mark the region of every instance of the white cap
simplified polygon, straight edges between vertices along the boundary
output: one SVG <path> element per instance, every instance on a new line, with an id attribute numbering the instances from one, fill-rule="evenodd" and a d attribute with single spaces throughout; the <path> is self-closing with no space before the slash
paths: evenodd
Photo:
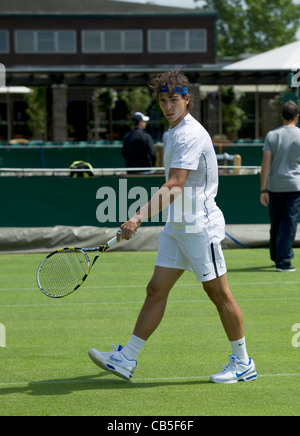
<path id="1" fill-rule="evenodd" d="M 144 115 L 144 114 L 140 112 L 136 112 L 133 116 L 132 119 L 137 121 L 141 121 L 148 122 L 150 118 L 149 117 Z"/>

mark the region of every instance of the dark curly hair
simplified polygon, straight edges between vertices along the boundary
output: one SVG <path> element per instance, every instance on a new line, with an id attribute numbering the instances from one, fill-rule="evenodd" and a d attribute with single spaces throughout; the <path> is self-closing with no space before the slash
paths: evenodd
<path id="1" fill-rule="evenodd" d="M 149 86 L 154 92 L 155 97 L 158 99 L 160 94 L 161 89 L 165 86 L 170 90 L 169 94 L 174 94 L 176 93 L 175 89 L 178 88 L 188 87 L 188 93 L 190 96 L 190 101 L 187 107 L 189 109 L 193 108 L 192 96 L 190 92 L 190 88 L 191 86 L 187 77 L 182 73 L 181 73 L 180 69 L 175 69 L 162 73 L 160 73 L 157 77 L 153 78 Z M 182 95 L 183 98 L 186 98 L 186 95 Z"/>

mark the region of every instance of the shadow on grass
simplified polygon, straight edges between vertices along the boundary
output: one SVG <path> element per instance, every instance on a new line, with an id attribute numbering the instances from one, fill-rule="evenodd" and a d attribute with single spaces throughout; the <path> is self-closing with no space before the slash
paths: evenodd
<path id="1" fill-rule="evenodd" d="M 140 381 L 126 381 L 116 377 L 112 378 L 106 378 L 110 375 L 106 372 L 95 375 L 75 377 L 76 378 L 62 379 L 44 380 L 36 382 L 29 382 L 28 384 L 20 386 L 13 385 L 0 387 L 0 396 L 12 394 L 25 394 L 34 396 L 59 395 L 67 395 L 77 391 L 83 391 L 107 389 L 144 389 L 161 387 L 166 386 L 174 386 L 210 384 L 209 380 L 176 380 Z"/>
<path id="2" fill-rule="evenodd" d="M 229 267 L 227 272 L 230 274 L 230 273 L 237 272 L 276 272 L 275 265 L 275 264 L 271 265 L 266 266 L 266 265 L 251 267 L 232 268 Z"/>

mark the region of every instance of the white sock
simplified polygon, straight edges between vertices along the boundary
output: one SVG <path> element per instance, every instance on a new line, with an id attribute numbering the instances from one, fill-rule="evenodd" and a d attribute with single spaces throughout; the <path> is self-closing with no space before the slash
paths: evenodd
<path id="1" fill-rule="evenodd" d="M 132 360 L 136 360 L 139 353 L 146 342 L 146 341 L 134 335 L 132 335 L 129 341 L 122 350 L 122 353 L 127 359 Z"/>
<path id="2" fill-rule="evenodd" d="M 246 344 L 245 337 L 242 338 L 242 339 L 235 341 L 230 341 L 230 343 L 232 350 L 232 355 L 236 356 L 244 363 L 248 364 L 249 360 L 249 357 L 246 348 Z"/>

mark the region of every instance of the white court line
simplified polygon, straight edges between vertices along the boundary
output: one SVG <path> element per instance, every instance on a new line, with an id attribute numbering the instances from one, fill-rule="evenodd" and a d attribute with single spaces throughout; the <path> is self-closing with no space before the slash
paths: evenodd
<path id="1" fill-rule="evenodd" d="M 44 381 L 26 382 L 0 383 L 0 387 L 21 386 L 26 386 L 30 387 L 36 385 L 41 385 L 64 384 L 76 384 L 89 383 L 118 382 L 123 381 L 117 378 L 109 379 L 95 379 L 85 380 L 86 379 L 78 380 L 74 379 L 50 380 Z M 200 375 L 202 376 L 178 377 L 170 377 L 148 378 L 140 378 L 132 379 L 131 383 L 138 382 L 154 382 L 175 381 L 201 380 L 209 380 L 209 375 Z M 285 373 L 281 374 L 258 374 L 258 379 L 262 377 L 299 377 L 300 373 Z"/>
<path id="2" fill-rule="evenodd" d="M 121 289 L 140 288 L 144 288 L 148 285 L 146 283 L 138 285 L 104 285 L 92 286 L 84 285 L 84 289 Z M 254 286 L 269 285 L 274 286 L 274 282 L 253 282 L 231 283 L 229 282 L 230 287 L 237 286 Z M 22 288 L 0 288 L 0 292 L 23 291 L 34 291 L 38 290 L 38 286 L 34 287 Z M 174 288 L 187 287 L 200 287 L 201 283 L 182 284 L 178 283 L 179 284 L 175 284 Z M 288 282 L 278 282 L 277 285 L 293 285 L 300 284 L 300 281 L 294 281 Z"/>
<path id="3" fill-rule="evenodd" d="M 38 307 L 59 307 L 78 306 L 101 305 L 122 305 L 141 304 L 143 301 L 143 297 L 141 300 L 133 301 L 122 301 L 100 302 L 102 301 L 94 302 L 74 302 L 58 303 L 57 301 L 55 305 L 50 305 L 49 303 L 31 304 L 20 304 L 4 305 L 0 304 L 0 309 L 7 308 L 12 308 L 31 307 L 29 308 Z M 253 301 L 295 301 L 300 300 L 300 297 L 271 297 L 269 298 L 238 298 L 238 302 Z M 178 300 L 174 300 L 173 301 L 171 297 L 168 301 L 168 304 L 184 304 L 207 303 L 211 303 L 209 299 Z"/>

